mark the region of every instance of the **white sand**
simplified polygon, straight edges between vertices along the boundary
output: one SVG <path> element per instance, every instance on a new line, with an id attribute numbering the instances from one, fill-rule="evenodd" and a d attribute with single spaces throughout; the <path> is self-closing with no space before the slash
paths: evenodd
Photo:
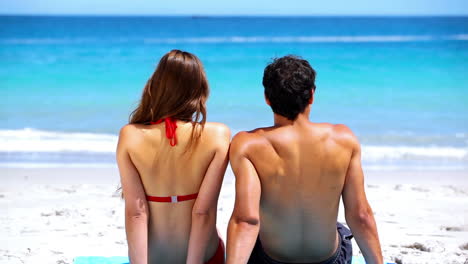
<path id="1" fill-rule="evenodd" d="M 0 190 L 0 263 L 72 263 L 75 256 L 102 255 L 100 256 L 126 255 L 127 251 L 124 227 L 123 202 L 115 192 L 119 182 L 118 174 L 116 168 L 86 169 L 80 168 L 10 169 L 2 168 L 0 172 L 2 183 Z M 468 173 L 464 171 L 408 171 L 404 172 L 387 170 L 383 172 L 366 171 L 367 196 L 375 213 L 384 254 L 387 260 L 400 260 L 404 263 L 468 263 L 468 249 L 462 250 L 460 246 L 468 243 Z M 218 227 L 224 237 L 234 201 L 234 187 L 232 173 L 229 169 L 225 179 L 218 207 Z M 360 254 L 356 243 L 353 254 Z M 338 220 L 344 221 L 342 209 Z"/>

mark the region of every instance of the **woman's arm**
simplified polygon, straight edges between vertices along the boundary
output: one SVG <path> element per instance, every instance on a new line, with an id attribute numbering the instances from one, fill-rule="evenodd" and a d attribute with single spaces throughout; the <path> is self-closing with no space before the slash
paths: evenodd
<path id="1" fill-rule="evenodd" d="M 132 139 L 132 135 L 136 132 L 133 127 L 126 125 L 128 126 L 123 127 L 120 133 L 116 156 L 120 174 L 123 193 L 125 201 L 125 223 L 128 246 L 128 251 L 130 263 L 135 264 L 147 264 L 148 260 L 148 246 L 147 242 L 148 232 L 148 206 L 144 189 L 138 172 L 131 159 L 128 151 L 128 147 L 131 143 Z"/>
<path id="2" fill-rule="evenodd" d="M 230 136 L 230 132 L 228 127 L 222 125 L 217 128 L 217 133 L 212 137 L 216 139 L 216 143 L 217 147 L 213 158 L 208 168 L 200 188 L 198 196 L 192 211 L 192 223 L 188 250 L 187 263 L 203 263 L 205 254 L 209 240 L 211 236 L 212 227 L 216 224 L 217 205 L 219 194 L 224 176 L 225 171 L 228 163 L 228 155 Z"/>

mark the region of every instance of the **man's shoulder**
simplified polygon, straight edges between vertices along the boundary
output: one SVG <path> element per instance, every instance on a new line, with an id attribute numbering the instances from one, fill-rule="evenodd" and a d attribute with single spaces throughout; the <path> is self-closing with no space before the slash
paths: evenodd
<path id="1" fill-rule="evenodd" d="M 241 131 L 236 134 L 233 138 L 231 142 L 231 151 L 238 153 L 246 154 L 254 148 L 259 146 L 263 146 L 269 143 L 264 136 L 265 133 L 268 128 L 257 128 L 250 131 Z"/>
<path id="2" fill-rule="evenodd" d="M 257 141 L 265 139 L 265 134 L 269 132 L 269 131 L 273 129 L 273 127 L 259 127 L 261 128 L 256 128 L 252 130 L 248 131 L 241 131 L 237 133 L 236 134 L 233 138 L 233 140 L 240 141 L 244 143 L 252 142 L 253 143 L 257 142 Z"/>
<path id="3" fill-rule="evenodd" d="M 358 145 L 359 145 L 359 143 L 358 139 L 353 132 L 347 125 L 343 124 L 335 124 L 325 123 L 321 125 L 326 126 L 329 131 L 331 138 L 336 142 L 350 147 L 354 147 Z"/>

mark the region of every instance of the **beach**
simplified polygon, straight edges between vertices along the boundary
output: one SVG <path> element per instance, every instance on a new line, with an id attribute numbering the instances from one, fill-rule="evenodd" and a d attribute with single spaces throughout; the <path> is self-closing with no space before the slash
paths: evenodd
<path id="1" fill-rule="evenodd" d="M 203 64 L 210 87 L 210 95 L 207 102 L 207 121 L 225 123 L 234 135 L 238 132 L 273 125 L 272 111 L 264 101 L 263 70 L 273 58 L 293 54 L 308 60 L 317 73 L 316 86 L 310 121 L 348 125 L 362 145 L 362 162 L 366 177 L 366 192 L 375 214 L 385 259 L 397 263 L 468 263 L 468 77 L 468 17 L 385 17 L 363 16 L 258 17 L 126 16 L 0 16 L 0 207 L 0 263 L 72 263 L 75 256 L 125 256 L 127 252 L 124 223 L 124 204 L 117 192 L 119 177 L 115 161 L 115 152 L 119 131 L 139 102 L 142 90 L 162 55 L 175 48 L 196 54 Z M 234 177 L 228 167 L 218 203 L 218 227 L 224 239 L 234 200 Z M 345 222 L 341 207 L 338 221 Z M 354 243 L 354 254 L 360 255 Z"/>
<path id="2" fill-rule="evenodd" d="M 116 190 L 120 183 L 117 168 L 1 168 L 0 174 L 4 180 L 0 190 L 0 263 L 72 263 L 75 256 L 126 256 L 127 248 L 124 225 L 124 204 Z M 366 175 L 366 191 L 376 219 L 384 256 L 386 260 L 398 263 L 466 263 L 468 257 L 468 184 L 466 171 L 383 171 L 367 170 Z M 225 240 L 227 224 L 232 212 L 235 191 L 233 173 L 228 169 L 223 184 L 218 205 L 217 227 Z M 359 255 L 359 249 L 354 241 L 352 254 Z M 344 222 L 344 208 L 340 208 L 339 221 Z"/>

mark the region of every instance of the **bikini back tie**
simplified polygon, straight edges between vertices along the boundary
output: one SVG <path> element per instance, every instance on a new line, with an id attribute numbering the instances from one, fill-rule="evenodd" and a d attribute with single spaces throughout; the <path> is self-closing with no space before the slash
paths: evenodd
<path id="1" fill-rule="evenodd" d="M 167 117 L 154 122 L 150 122 L 150 124 L 159 124 L 163 122 L 164 121 L 165 122 L 166 132 L 166 136 L 169 140 L 169 142 L 171 146 L 175 146 L 177 143 L 176 129 L 177 127 L 176 119 L 170 118 L 172 117 Z"/>

